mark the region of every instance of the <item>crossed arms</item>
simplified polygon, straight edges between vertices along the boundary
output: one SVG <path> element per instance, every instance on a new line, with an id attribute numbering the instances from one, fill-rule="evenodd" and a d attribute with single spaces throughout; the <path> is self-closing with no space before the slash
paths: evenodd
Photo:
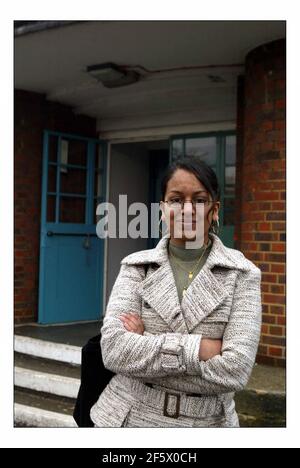
<path id="1" fill-rule="evenodd" d="M 120 271 L 111 293 L 101 331 L 101 344 L 103 360 L 106 367 L 114 372 L 136 377 L 164 379 L 164 383 L 181 375 L 184 380 L 188 378 L 198 385 L 199 393 L 206 394 L 233 392 L 243 389 L 248 382 L 255 360 L 260 335 L 261 321 L 261 296 L 260 287 L 261 273 L 258 268 L 240 272 L 235 289 L 230 318 L 225 330 L 222 343 L 217 343 L 214 349 L 210 346 L 213 340 L 206 340 L 197 334 L 167 333 L 159 335 L 141 334 L 142 325 L 140 317 L 141 305 L 141 298 L 137 290 L 142 277 L 140 270 L 134 266 L 122 264 Z M 131 316 L 131 322 L 127 314 L 131 311 L 136 314 Z M 122 314 L 127 315 L 127 320 L 122 319 Z"/>

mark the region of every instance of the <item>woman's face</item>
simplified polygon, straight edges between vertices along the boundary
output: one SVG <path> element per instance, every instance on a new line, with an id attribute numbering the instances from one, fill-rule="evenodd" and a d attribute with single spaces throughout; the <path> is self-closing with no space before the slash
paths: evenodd
<path id="1" fill-rule="evenodd" d="M 178 245 L 185 245 L 185 242 L 193 240 L 197 238 L 202 238 L 206 244 L 208 240 L 208 233 L 212 220 L 217 221 L 220 202 L 216 202 L 212 203 L 212 198 L 211 196 L 195 175 L 183 169 L 177 169 L 168 183 L 166 188 L 165 199 L 161 202 L 162 218 L 167 224 L 172 242 Z M 185 201 L 183 209 L 180 205 L 181 201 Z M 203 201 L 209 201 L 209 203 L 202 204 Z M 198 202 L 192 205 L 191 201 Z M 206 216 L 210 210 L 210 215 Z"/>

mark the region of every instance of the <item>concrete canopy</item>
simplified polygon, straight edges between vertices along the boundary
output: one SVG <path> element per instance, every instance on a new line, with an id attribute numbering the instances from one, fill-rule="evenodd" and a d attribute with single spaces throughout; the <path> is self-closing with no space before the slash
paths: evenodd
<path id="1" fill-rule="evenodd" d="M 76 113 L 82 113 L 98 119 L 99 127 L 104 132 L 124 127 L 124 123 L 133 127 L 147 116 L 149 126 L 172 124 L 185 115 L 184 120 L 192 122 L 235 121 L 237 76 L 242 73 L 246 54 L 255 47 L 285 36 L 285 21 L 77 21 L 57 27 L 41 29 L 31 33 L 17 35 L 15 39 L 15 88 L 46 94 L 48 100 L 70 105 Z M 111 89 L 106 88 L 86 72 L 86 66 L 111 62 L 140 73 L 140 80 L 136 83 L 123 87 Z"/>

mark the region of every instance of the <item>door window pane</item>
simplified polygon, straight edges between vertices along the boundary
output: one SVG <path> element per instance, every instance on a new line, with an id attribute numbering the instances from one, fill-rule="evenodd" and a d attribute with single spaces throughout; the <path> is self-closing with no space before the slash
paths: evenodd
<path id="1" fill-rule="evenodd" d="M 104 180 L 105 174 L 105 149 L 104 145 L 96 145 L 95 148 L 95 163 L 94 186 L 94 197 L 105 197 L 105 192 L 104 194 L 105 188 Z"/>
<path id="2" fill-rule="evenodd" d="M 236 167 L 234 166 L 226 166 L 225 169 L 225 195 L 232 195 L 232 197 L 235 193 L 235 185 L 236 171 Z"/>
<path id="3" fill-rule="evenodd" d="M 232 135 L 228 136 L 226 136 L 226 165 L 234 165 L 236 161 L 236 136 Z"/>
<path id="4" fill-rule="evenodd" d="M 86 194 L 86 171 L 84 170 L 71 168 L 67 168 L 67 172 L 61 173 L 60 178 L 60 192 L 65 193 L 81 194 L 84 195 Z"/>
<path id="5" fill-rule="evenodd" d="M 61 140 L 60 155 L 59 162 L 62 164 L 69 164 L 76 165 L 87 166 L 87 142 L 79 140 L 73 140 L 64 138 Z M 61 169 L 64 170 L 64 168 Z"/>
<path id="6" fill-rule="evenodd" d="M 86 200 L 85 198 L 67 197 L 60 197 L 60 217 L 59 221 L 63 223 L 85 223 L 85 212 Z"/>
<path id="7" fill-rule="evenodd" d="M 194 156 L 205 162 L 210 166 L 216 165 L 216 137 L 206 137 L 204 138 L 190 138 L 186 139 L 186 143 L 185 156 Z"/>
<path id="8" fill-rule="evenodd" d="M 172 141 L 172 160 L 175 161 L 184 157 L 183 144 L 183 140 L 181 139 L 177 139 Z"/>
<path id="9" fill-rule="evenodd" d="M 233 135 L 229 136 L 226 136 L 225 162 L 225 185 L 224 190 L 225 196 L 227 195 L 234 196 L 235 191 L 236 173 L 236 137 Z"/>

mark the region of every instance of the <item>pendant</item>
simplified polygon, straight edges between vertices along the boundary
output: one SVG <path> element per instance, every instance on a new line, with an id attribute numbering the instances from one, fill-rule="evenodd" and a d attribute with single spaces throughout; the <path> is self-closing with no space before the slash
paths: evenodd
<path id="1" fill-rule="evenodd" d="M 192 279 L 193 277 L 193 273 L 191 272 L 189 272 L 189 279 Z"/>

